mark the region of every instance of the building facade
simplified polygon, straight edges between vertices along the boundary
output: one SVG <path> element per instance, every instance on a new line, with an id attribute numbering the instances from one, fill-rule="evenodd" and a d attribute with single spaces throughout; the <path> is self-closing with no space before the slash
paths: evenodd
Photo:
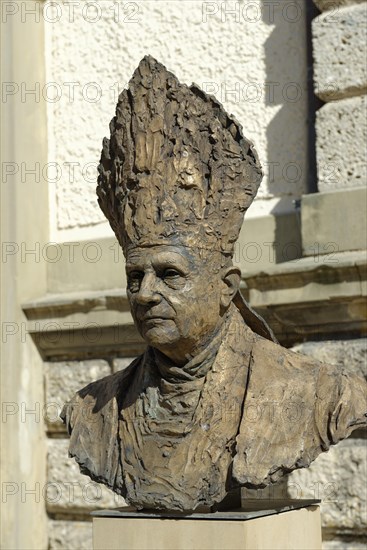
<path id="1" fill-rule="evenodd" d="M 243 273 L 242 290 L 249 302 L 270 324 L 282 344 L 325 361 L 366 374 L 366 178 L 366 33 L 367 1 L 353 0 L 215 1 L 63 2 L 2 2 L 2 50 L 7 52 L 3 65 L 2 214 L 2 394 L 2 547 L 7 548 L 91 549 L 90 510 L 123 505 L 123 501 L 79 472 L 76 463 L 67 457 L 68 439 L 58 415 L 64 402 L 87 383 L 123 368 L 145 348 L 133 325 L 126 298 L 123 254 L 96 203 L 95 185 L 102 138 L 107 135 L 117 98 L 144 54 L 152 54 L 186 83 L 194 82 L 217 98 L 243 124 L 244 134 L 255 142 L 266 175 L 258 196 L 246 218 L 234 258 Z M 295 472 L 279 485 L 256 493 L 244 492 L 252 498 L 321 498 L 324 549 L 366 547 L 366 435 L 358 433 L 322 456 L 309 469 Z"/>

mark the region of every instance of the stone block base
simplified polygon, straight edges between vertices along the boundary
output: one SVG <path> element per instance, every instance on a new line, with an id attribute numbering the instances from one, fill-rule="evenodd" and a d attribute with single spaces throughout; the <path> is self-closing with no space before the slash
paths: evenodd
<path id="1" fill-rule="evenodd" d="M 275 510 L 273 501 L 273 509 L 248 512 L 243 510 L 202 514 L 198 513 L 183 517 L 164 517 L 157 514 L 123 512 L 115 511 L 95 513 L 93 519 L 93 538 L 94 550 L 164 550 L 299 550 L 321 550 L 321 528 L 319 507 L 315 505 L 283 511 Z"/>

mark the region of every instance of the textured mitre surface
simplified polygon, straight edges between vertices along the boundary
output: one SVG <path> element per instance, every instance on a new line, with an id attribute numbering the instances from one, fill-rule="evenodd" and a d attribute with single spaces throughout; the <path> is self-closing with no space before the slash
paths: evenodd
<path id="1" fill-rule="evenodd" d="M 195 85 L 189 87 L 179 82 L 176 77 L 152 57 L 148 56 L 142 59 L 129 84 L 119 97 L 115 115 L 110 124 L 111 140 L 104 139 L 97 190 L 100 205 L 125 251 L 130 246 L 147 246 L 157 244 L 178 244 L 233 254 L 234 244 L 238 237 L 244 214 L 255 196 L 262 177 L 262 171 L 252 143 L 243 137 L 241 125 L 226 113 L 220 103 L 213 97 L 207 95 Z"/>

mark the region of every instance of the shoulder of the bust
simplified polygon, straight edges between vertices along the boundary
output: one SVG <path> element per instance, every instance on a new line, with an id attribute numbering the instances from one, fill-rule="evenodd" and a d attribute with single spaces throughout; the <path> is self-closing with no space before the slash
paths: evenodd
<path id="1" fill-rule="evenodd" d="M 89 384 L 77 392 L 78 396 L 83 399 L 89 396 L 94 396 L 102 394 L 106 392 L 115 394 L 125 389 L 126 383 L 129 383 L 131 377 L 135 371 L 143 356 L 140 356 L 133 360 L 127 367 L 122 370 L 102 378 Z"/>
<path id="2" fill-rule="evenodd" d="M 319 360 L 284 347 L 278 343 L 265 338 L 256 334 L 251 331 L 253 339 L 252 353 L 254 366 L 257 367 L 261 364 L 263 373 L 264 367 L 272 365 L 266 374 L 286 379 L 290 374 L 297 377 L 299 372 L 302 377 L 314 376 L 322 369 L 331 372 L 336 370 L 335 366 L 320 362 Z M 256 370 L 258 373 L 258 368 Z"/>
<path id="3" fill-rule="evenodd" d="M 366 395 L 366 384 L 362 377 L 346 374 L 339 366 L 323 363 L 311 357 L 294 352 L 260 337 L 256 337 L 252 346 L 249 376 L 237 442 L 237 454 L 234 461 L 233 475 L 242 484 L 250 486 L 263 486 L 276 481 L 284 474 L 297 468 L 306 467 L 322 452 L 328 450 L 330 446 L 349 436 L 354 429 L 366 425 L 366 402 L 362 394 Z"/>
<path id="4" fill-rule="evenodd" d="M 119 441 L 118 437 L 119 413 L 124 397 L 142 357 L 141 355 L 125 369 L 89 384 L 74 395 L 70 402 L 66 403 L 60 416 L 66 425 L 70 437 L 69 446 L 69 457 L 73 457 L 79 465 L 81 472 L 87 474 L 94 480 L 104 484 L 118 492 L 123 491 L 123 484 L 119 471 Z"/>
<path id="5" fill-rule="evenodd" d="M 90 383 L 86 386 L 74 394 L 70 401 L 65 404 L 61 412 L 60 417 L 65 424 L 70 435 L 77 421 L 81 419 L 83 423 L 92 418 L 95 423 L 96 416 L 106 412 L 106 409 L 111 409 L 115 404 L 119 405 L 131 380 L 132 377 L 143 356 L 138 356 L 129 366 L 122 370 L 98 380 Z"/>

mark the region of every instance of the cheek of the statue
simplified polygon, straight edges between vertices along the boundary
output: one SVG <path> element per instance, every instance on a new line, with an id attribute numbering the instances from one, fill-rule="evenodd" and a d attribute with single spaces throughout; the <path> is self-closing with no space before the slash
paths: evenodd
<path id="1" fill-rule="evenodd" d="M 166 336 L 171 342 L 176 341 L 184 341 L 195 345 L 205 338 L 207 334 L 211 333 L 218 323 L 220 306 L 219 305 L 219 297 L 217 289 L 210 284 L 210 290 L 204 283 L 197 287 L 191 288 L 179 295 L 171 297 L 170 303 L 175 312 L 175 316 L 172 324 L 167 323 L 165 327 L 167 331 Z"/>
<path id="2" fill-rule="evenodd" d="M 177 343 L 198 344 L 208 334 L 213 331 L 218 322 L 219 316 L 219 298 L 217 290 L 210 285 L 209 287 L 203 284 L 199 289 L 188 287 L 182 292 L 170 293 L 162 303 L 151 310 L 153 313 L 159 311 L 170 312 L 169 319 L 157 318 L 153 318 L 142 322 L 137 320 L 137 325 L 141 335 L 147 343 L 154 347 L 162 348 L 165 345 L 171 345 Z"/>

